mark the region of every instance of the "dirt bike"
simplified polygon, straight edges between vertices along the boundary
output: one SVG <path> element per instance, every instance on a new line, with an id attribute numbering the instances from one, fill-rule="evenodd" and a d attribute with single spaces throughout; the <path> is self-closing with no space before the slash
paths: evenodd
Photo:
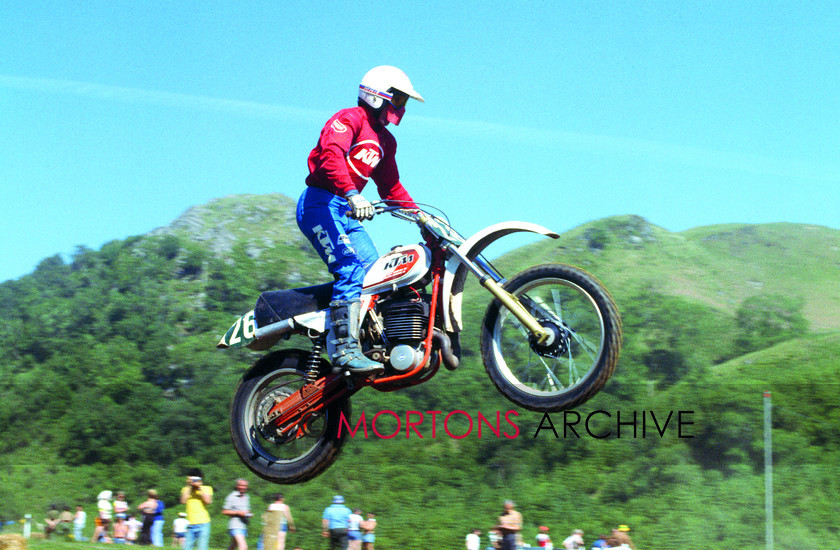
<path id="1" fill-rule="evenodd" d="M 336 369 L 322 356 L 330 328 L 329 306 L 333 283 L 261 293 L 253 310 L 240 317 L 221 339 L 217 347 L 267 350 L 294 333 L 311 339 L 311 349 L 282 349 L 263 356 L 243 376 L 235 392 L 230 417 L 231 436 L 237 453 L 248 469 L 267 480 L 285 484 L 301 482 L 319 475 L 335 461 L 346 439 L 339 436 L 339 419 L 350 420 L 350 395 L 368 386 L 381 391 L 392 391 L 423 383 L 435 375 L 441 365 L 451 370 L 460 366 L 459 334 L 462 328 L 461 305 L 468 274 L 473 274 L 492 297 L 481 326 L 481 352 L 486 370 L 497 389 L 513 403 L 532 411 L 553 412 L 578 406 L 598 392 L 612 375 L 618 359 L 621 342 L 621 322 L 615 303 L 606 289 L 593 276 L 576 267 L 559 264 L 535 265 L 507 280 L 481 254 L 492 242 L 511 233 L 530 232 L 557 239 L 560 235 L 533 223 L 509 222 L 492 225 L 466 239 L 455 232 L 444 215 L 434 215 L 427 209 L 407 210 L 378 204 L 375 210 L 418 225 L 425 242 L 391 249 L 372 265 L 364 278 L 359 340 L 366 357 L 385 364 L 385 372 L 369 379 Z"/>

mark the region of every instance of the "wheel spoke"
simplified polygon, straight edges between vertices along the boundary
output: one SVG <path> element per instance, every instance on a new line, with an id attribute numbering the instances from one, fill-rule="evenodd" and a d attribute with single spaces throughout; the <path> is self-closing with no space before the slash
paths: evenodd
<path id="1" fill-rule="evenodd" d="M 544 279 L 519 289 L 515 294 L 542 324 L 551 326 L 560 342 L 555 342 L 542 347 L 531 339 L 529 331 L 507 310 L 500 316 L 497 325 L 498 356 L 497 360 L 510 377 L 524 391 L 537 394 L 558 394 L 566 392 L 583 380 L 596 365 L 603 337 L 600 311 L 584 291 L 578 287 L 560 279 Z M 543 375 L 537 376 L 537 368 Z M 569 382 L 563 383 L 561 377 Z"/>
<path id="2" fill-rule="evenodd" d="M 550 366 L 546 361 L 544 357 L 534 353 L 531 355 L 535 355 L 545 371 L 546 375 L 544 379 L 546 384 L 540 383 L 540 387 L 548 386 L 551 391 L 557 391 L 559 387 L 563 387 L 563 385 Z"/>

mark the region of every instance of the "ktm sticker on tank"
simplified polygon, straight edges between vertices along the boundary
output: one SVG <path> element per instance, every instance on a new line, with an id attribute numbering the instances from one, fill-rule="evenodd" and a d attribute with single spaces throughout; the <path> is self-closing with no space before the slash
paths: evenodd
<path id="1" fill-rule="evenodd" d="M 418 261 L 419 257 L 416 253 L 410 251 L 410 253 L 398 255 L 387 262 L 383 268 L 384 276 L 381 282 L 387 282 L 398 278 L 404 275 L 410 271 Z"/>

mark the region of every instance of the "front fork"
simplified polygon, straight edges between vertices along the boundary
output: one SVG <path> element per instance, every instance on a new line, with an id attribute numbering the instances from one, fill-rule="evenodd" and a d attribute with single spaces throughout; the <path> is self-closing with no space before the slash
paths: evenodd
<path id="1" fill-rule="evenodd" d="M 517 297 L 502 288 L 499 283 L 504 280 L 496 271 L 478 256 L 474 262 L 449 243 L 446 247 L 450 253 L 457 257 L 479 280 L 480 284 L 492 294 L 525 326 L 535 341 L 540 344 L 547 344 L 553 332 L 546 330 L 522 304 Z"/>

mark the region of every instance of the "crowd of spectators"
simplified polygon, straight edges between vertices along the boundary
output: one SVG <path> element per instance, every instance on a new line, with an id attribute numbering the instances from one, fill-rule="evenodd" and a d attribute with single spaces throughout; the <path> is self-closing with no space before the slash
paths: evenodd
<path id="1" fill-rule="evenodd" d="M 97 511 L 93 524 L 93 534 L 89 540 L 83 536 L 89 520 L 82 504 L 76 505 L 74 513 L 68 506 L 51 506 L 45 516 L 44 533 L 47 538 L 56 534 L 82 542 L 164 546 L 164 504 L 154 489 L 149 489 L 140 503 L 133 507 L 129 504 L 124 492 L 101 491 L 97 496 Z M 213 501 L 213 487 L 205 484 L 200 470 L 194 469 L 189 473 L 180 492 L 180 503 L 186 508 L 173 520 L 171 546 L 185 550 L 208 550 L 211 519 L 208 507 Z M 373 550 L 377 520 L 371 511 L 364 516 L 361 509 L 348 507 L 342 495 L 335 495 L 322 514 L 322 536 L 327 539 L 328 550 Z M 512 500 L 506 500 L 502 512 L 487 533 L 488 544 L 483 547 L 480 528 L 473 529 L 465 538 L 466 550 L 521 550 L 532 547 L 523 535 L 523 518 Z M 534 547 L 541 550 L 622 549 L 636 550 L 630 535 L 630 527 L 622 524 L 586 545 L 583 530 L 575 529 L 557 545 L 552 540 L 549 527 L 539 525 Z M 225 497 L 221 512 L 227 519 L 227 531 L 230 537 L 228 550 L 248 550 L 248 531 L 253 515 L 250 502 L 248 480 L 236 479 L 233 490 Z M 275 493 L 262 518 L 262 527 L 257 544 L 257 550 L 285 550 L 287 532 L 296 530 L 290 507 L 281 493 Z"/>
<path id="2" fill-rule="evenodd" d="M 47 538 L 57 535 L 80 542 L 107 544 L 147 545 L 157 547 L 164 547 L 164 504 L 155 489 L 149 489 L 136 505 L 132 505 L 123 491 L 104 490 L 96 495 L 96 513 L 90 522 L 83 504 L 77 504 L 73 513 L 68 507 L 51 506 L 45 515 L 44 534 Z M 211 515 L 209 509 L 214 499 L 213 487 L 205 483 L 201 470 L 193 469 L 188 473 L 179 495 L 179 503 L 185 507 L 171 523 L 171 546 L 184 550 L 209 550 Z M 343 497 L 337 496 L 329 510 L 332 515 L 324 524 L 324 532 L 330 539 L 331 548 L 339 550 L 374 550 L 376 518 L 370 511 L 365 518 L 359 509 L 351 510 L 344 505 Z M 236 479 L 233 491 L 226 496 L 221 507 L 221 513 L 227 520 L 227 531 L 230 536 L 228 550 L 248 550 L 248 533 L 253 517 L 249 494 L 249 482 L 244 479 Z M 282 493 L 275 493 L 262 518 L 262 525 L 257 543 L 257 550 L 285 550 L 287 532 L 296 530 L 291 510 Z M 92 527 L 91 538 L 83 536 Z"/>
<path id="3" fill-rule="evenodd" d="M 519 550 L 532 547 L 523 536 L 523 517 L 516 509 L 513 501 L 507 499 L 504 504 L 504 508 L 496 523 L 488 532 L 488 544 L 485 550 Z M 543 550 L 552 550 L 556 548 L 566 550 L 583 550 L 587 548 L 584 538 L 584 531 L 576 528 L 557 545 L 553 543 L 549 531 L 549 527 L 542 525 L 535 536 L 536 548 Z M 635 550 L 635 546 L 629 535 L 630 528 L 626 525 L 622 524 L 612 530 L 610 534 L 604 534 L 597 537 L 589 546 L 592 550 L 610 549 Z M 481 550 L 482 546 L 481 538 L 482 530 L 475 527 L 465 538 L 465 544 L 466 550 Z"/>

